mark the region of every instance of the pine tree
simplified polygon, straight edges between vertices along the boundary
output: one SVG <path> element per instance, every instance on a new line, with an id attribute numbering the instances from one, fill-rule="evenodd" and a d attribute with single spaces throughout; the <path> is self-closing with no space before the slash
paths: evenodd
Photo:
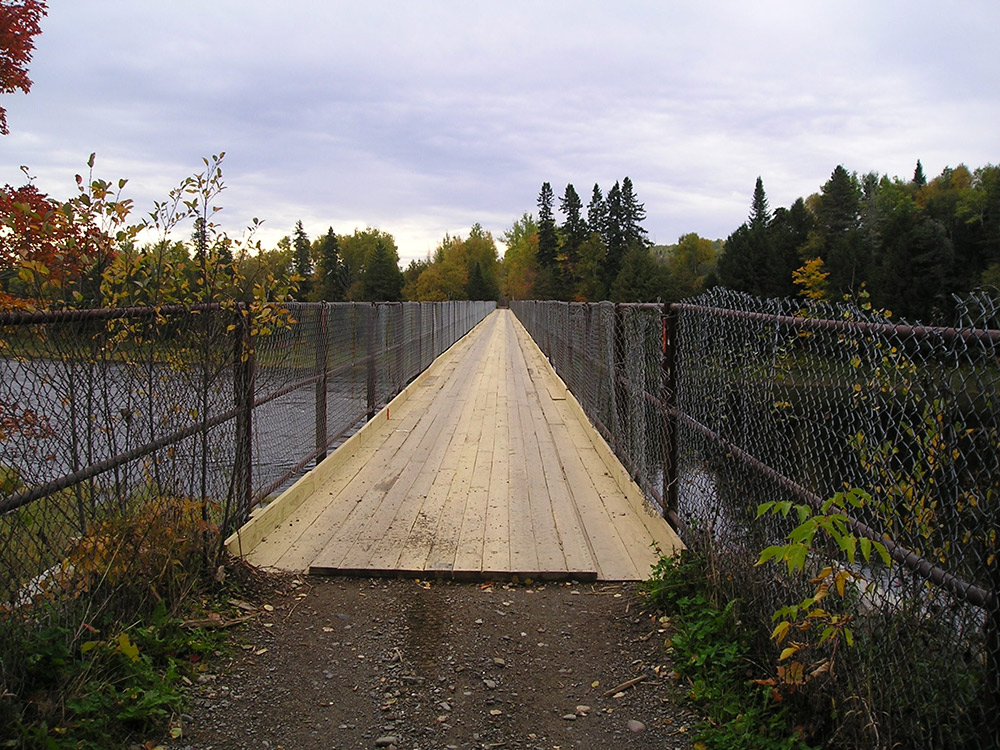
<path id="1" fill-rule="evenodd" d="M 554 266 L 558 250 L 558 239 L 553 211 L 554 195 L 549 182 L 543 182 L 537 203 L 539 208 L 538 229 L 538 252 L 537 256 L 539 265 L 545 268 Z"/>
<path id="2" fill-rule="evenodd" d="M 588 205 L 587 224 L 590 232 L 599 234 L 603 237 L 606 229 L 607 217 L 607 205 L 599 185 L 595 183 L 592 193 L 591 199 Z"/>
<path id="3" fill-rule="evenodd" d="M 319 289 L 319 299 L 326 301 L 342 301 L 346 292 L 347 282 L 346 270 L 340 258 L 338 238 L 331 227 L 321 241 L 319 251 L 320 258 L 319 265 L 320 276 Z"/>
<path id="4" fill-rule="evenodd" d="M 625 250 L 640 246 L 650 247 L 645 228 L 641 225 L 646 220 L 646 212 L 644 206 L 636 197 L 631 179 L 627 176 L 622 179 L 621 191 L 622 230 Z"/>
<path id="5" fill-rule="evenodd" d="M 607 211 L 603 237 L 606 249 L 602 272 L 602 281 L 605 290 L 610 290 L 620 270 L 621 264 L 627 248 L 626 236 L 625 215 L 620 184 L 617 181 L 607 193 L 606 202 Z"/>
<path id="6" fill-rule="evenodd" d="M 861 190 L 857 177 L 847 172 L 843 166 L 837 166 L 822 190 L 818 214 L 819 228 L 824 244 L 823 256 L 829 275 L 830 292 L 836 297 L 858 291 L 862 283 L 867 281 L 868 271 L 860 227 Z"/>
<path id="7" fill-rule="evenodd" d="M 918 158 L 916 165 L 912 182 L 917 188 L 924 187 L 927 183 L 926 177 L 920 160 Z"/>
<path id="8" fill-rule="evenodd" d="M 191 240 L 194 249 L 193 258 L 200 266 L 205 263 L 208 253 L 208 233 L 205 219 L 199 216 L 195 218 L 193 227 Z"/>
<path id="9" fill-rule="evenodd" d="M 572 183 L 567 185 L 560 201 L 560 208 L 565 218 L 562 228 L 562 241 L 563 253 L 571 264 L 575 263 L 580 245 L 586 240 L 589 233 L 587 223 L 582 215 L 583 204 Z"/>
<path id="10" fill-rule="evenodd" d="M 758 176 L 756 181 L 748 223 L 751 229 L 766 229 L 770 223 L 771 217 L 768 203 L 762 181 L 762 177 Z"/>
<path id="11" fill-rule="evenodd" d="M 304 230 L 302 222 L 300 219 L 296 224 L 293 236 L 293 266 L 295 273 L 301 278 L 297 299 L 305 300 L 311 290 L 311 280 L 313 269 L 309 240 Z"/>
<path id="12" fill-rule="evenodd" d="M 382 237 L 378 237 L 375 248 L 364 270 L 362 281 L 362 293 L 364 301 L 386 301 L 395 302 L 401 299 L 403 276 L 399 268 L 396 254 Z"/>
<path id="13" fill-rule="evenodd" d="M 814 216 L 806 207 L 803 198 L 798 198 L 788 209 L 779 208 L 773 213 L 768 229 L 770 255 L 768 263 L 770 282 L 766 295 L 792 297 L 799 294 L 792 275 L 803 263 L 799 251 L 806 243 L 815 226 Z"/>
<path id="14" fill-rule="evenodd" d="M 470 271 L 466 290 L 468 300 L 488 300 L 495 299 L 498 295 L 498 291 L 495 284 L 491 284 L 483 273 L 482 264 L 477 260 Z"/>

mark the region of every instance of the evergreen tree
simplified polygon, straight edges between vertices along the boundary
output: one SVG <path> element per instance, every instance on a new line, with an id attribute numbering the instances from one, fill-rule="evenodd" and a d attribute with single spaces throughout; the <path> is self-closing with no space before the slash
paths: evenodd
<path id="1" fill-rule="evenodd" d="M 302 278 L 299 284 L 299 291 L 296 298 L 300 300 L 306 300 L 311 290 L 311 279 L 313 271 L 313 265 L 310 251 L 311 247 L 309 239 L 304 230 L 302 222 L 300 219 L 296 224 L 292 242 L 293 246 L 293 267 L 296 274 Z"/>
<path id="2" fill-rule="evenodd" d="M 539 208 L 538 227 L 538 252 L 537 256 L 540 267 L 552 267 L 555 263 L 558 250 L 558 239 L 553 211 L 554 195 L 549 182 L 544 182 L 539 195 L 537 203 Z"/>
<path id="3" fill-rule="evenodd" d="M 388 301 L 393 302 L 400 301 L 403 283 L 403 276 L 398 266 L 397 254 L 382 237 L 378 237 L 374 250 L 364 269 L 362 280 L 362 291 L 363 301 Z"/>
<path id="4" fill-rule="evenodd" d="M 607 205 L 599 185 L 595 184 L 593 188 L 591 199 L 588 205 L 587 222 L 588 227 L 591 233 L 597 233 L 603 237 L 606 231 L 607 215 Z"/>
<path id="5" fill-rule="evenodd" d="M 772 215 L 768 231 L 770 254 L 768 263 L 770 284 L 766 294 L 784 297 L 793 297 L 799 293 L 792 275 L 803 264 L 799 250 L 806 244 L 810 232 L 814 229 L 815 221 L 802 198 L 798 198 L 789 208 L 778 208 Z"/>
<path id="6" fill-rule="evenodd" d="M 822 256 L 829 275 L 829 284 L 834 297 L 855 293 L 860 290 L 861 284 L 867 281 L 868 267 L 860 224 L 861 190 L 857 177 L 851 174 L 842 166 L 838 166 L 822 189 L 818 215 L 818 222 L 823 244 Z"/>
<path id="7" fill-rule="evenodd" d="M 195 218 L 192 234 L 193 257 L 197 262 L 199 266 L 203 265 L 208 255 L 208 234 L 206 220 L 201 216 Z"/>
<path id="8" fill-rule="evenodd" d="M 571 265 L 575 263 L 579 253 L 579 248 L 588 237 L 589 231 L 587 223 L 582 214 L 583 204 L 572 183 L 567 185 L 560 201 L 560 208 L 565 218 L 562 228 L 562 243 L 563 253 Z"/>
<path id="9" fill-rule="evenodd" d="M 616 182 L 606 195 L 606 206 L 607 210 L 603 236 L 606 251 L 602 271 L 602 282 L 605 290 L 610 290 L 620 270 L 622 261 L 627 248 L 626 236 L 625 215 L 620 184 Z"/>
<path id="10" fill-rule="evenodd" d="M 647 232 L 642 225 L 646 218 L 645 206 L 637 199 L 631 179 L 627 175 L 621 182 L 621 223 L 625 250 L 638 246 L 649 247 Z"/>
<path id="11" fill-rule="evenodd" d="M 340 256 L 338 239 L 331 226 L 321 240 L 319 250 L 319 286 L 318 290 L 319 299 L 325 301 L 343 301 L 347 287 L 347 273 Z"/>
<path id="12" fill-rule="evenodd" d="M 773 259 L 769 232 L 771 217 L 762 179 L 757 177 L 748 219 L 727 238 L 723 254 L 718 263 L 717 272 L 719 282 L 728 288 L 760 296 L 768 296 L 778 293 L 772 274 Z"/>
<path id="13" fill-rule="evenodd" d="M 467 285 L 467 298 L 470 300 L 495 300 L 498 295 L 498 289 L 495 283 L 491 284 L 484 274 L 481 263 L 476 260 L 469 274 L 469 279 Z"/>
<path id="14" fill-rule="evenodd" d="M 767 228 L 771 220 L 771 216 L 767 198 L 763 187 L 762 178 L 758 176 L 756 182 L 752 200 L 751 211 L 748 220 L 749 225 L 752 230 L 763 230 Z"/>
<path id="15" fill-rule="evenodd" d="M 926 177 L 920 160 L 918 158 L 916 165 L 912 181 L 913 185 L 919 188 L 924 187 L 927 183 Z"/>
<path id="16" fill-rule="evenodd" d="M 657 261 L 652 255 L 648 247 L 639 244 L 633 246 L 624 256 L 620 271 L 610 289 L 609 298 L 616 302 L 645 302 L 672 301 L 677 298 L 669 270 L 665 264 Z"/>
<path id="17" fill-rule="evenodd" d="M 756 295 L 761 294 L 761 279 L 763 268 L 763 258 L 759 257 L 756 251 L 759 246 L 746 221 L 736 229 L 725 241 L 722 254 L 717 263 L 716 273 L 719 283 L 727 288 Z"/>

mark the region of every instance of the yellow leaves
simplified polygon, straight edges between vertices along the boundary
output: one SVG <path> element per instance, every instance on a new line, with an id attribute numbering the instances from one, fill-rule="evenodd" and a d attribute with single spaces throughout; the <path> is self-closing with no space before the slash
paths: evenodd
<path id="1" fill-rule="evenodd" d="M 784 661 L 794 655 L 800 650 L 800 646 L 794 644 L 783 649 L 779 657 L 778 661 Z"/>
<path id="2" fill-rule="evenodd" d="M 791 626 L 790 621 L 782 621 L 773 630 L 770 638 L 780 643 L 785 639 Z"/>
<path id="3" fill-rule="evenodd" d="M 808 261 L 801 267 L 792 273 L 793 282 L 801 288 L 799 292 L 800 296 L 817 301 L 827 299 L 827 281 L 829 273 L 824 270 L 824 263 L 822 257 L 817 257 Z"/>
<path id="4" fill-rule="evenodd" d="M 854 574 L 846 570 L 842 570 L 835 575 L 835 584 L 837 592 L 840 597 L 844 597 L 846 588 L 846 582 L 854 577 Z"/>
<path id="5" fill-rule="evenodd" d="M 124 632 L 119 635 L 117 649 L 125 657 L 134 662 L 139 661 L 139 650 L 138 646 L 132 643 L 127 633 Z"/>

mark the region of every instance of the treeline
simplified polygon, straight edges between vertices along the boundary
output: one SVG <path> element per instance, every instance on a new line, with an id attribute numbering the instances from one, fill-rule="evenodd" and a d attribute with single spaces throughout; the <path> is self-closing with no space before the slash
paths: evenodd
<path id="1" fill-rule="evenodd" d="M 626 177 L 604 193 L 599 184 L 594 185 L 586 209 L 572 183 L 566 186 L 559 200 L 560 222 L 555 217 L 555 195 L 549 182 L 543 183 L 537 201 L 538 217 L 526 213 L 501 237 L 507 246 L 503 267 L 503 293 L 510 299 L 542 298 L 578 301 L 604 299 L 627 301 L 666 299 L 675 294 L 668 266 L 657 261 L 643 224 L 646 217 L 645 206 L 637 198 L 632 181 Z"/>
<path id="2" fill-rule="evenodd" d="M 772 211 L 761 178 L 757 179 L 747 220 L 722 242 L 686 233 L 672 246 L 650 246 L 642 223 L 646 212 L 627 177 L 603 195 L 596 184 L 585 213 L 573 185 L 568 185 L 558 203 L 562 221 L 555 221 L 552 186 L 545 182 L 538 197 L 538 215 L 523 214 L 503 236 L 507 248 L 502 267 L 502 290 L 506 297 L 628 301 L 675 301 L 718 285 L 764 297 L 805 297 L 832 300 L 863 298 L 898 317 L 929 322 L 951 320 L 953 297 L 985 284 L 1000 287 L 1000 167 L 990 165 L 972 170 L 961 164 L 928 181 L 918 160 L 912 179 L 904 180 L 871 173 L 859 176 L 838 165 L 819 192 Z"/>
<path id="3" fill-rule="evenodd" d="M 860 176 L 838 165 L 819 192 L 772 211 L 761 178 L 757 179 L 747 220 L 722 241 L 685 233 L 675 245 L 653 246 L 643 225 L 647 212 L 628 176 L 605 191 L 595 183 L 586 206 L 571 183 L 558 198 L 547 181 L 537 196 L 537 214 L 524 213 L 499 238 L 507 248 L 501 259 L 492 234 L 476 223 L 465 238 L 446 234 L 432 254 L 400 270 L 398 249 L 391 233 L 370 227 L 339 235 L 332 229 L 311 240 L 300 222 L 271 250 L 246 240 L 233 241 L 212 222 L 215 209 L 209 206 L 221 187 L 221 156 L 205 161 L 206 171 L 185 181 L 141 223 L 130 220 L 131 201 L 120 196 L 125 185 L 78 177 L 79 193 L 64 203 L 48 197 L 31 185 L 0 190 L 0 306 L 28 308 L 190 303 L 222 298 L 372 301 L 536 298 L 584 301 L 676 301 L 718 285 L 757 295 L 838 300 L 863 297 L 899 317 L 927 322 L 950 321 L 952 297 L 983 285 L 1000 286 L 1000 166 L 947 168 L 928 181 L 919 162 L 910 181 L 870 173 Z M 194 227 L 186 241 L 172 239 L 184 220 Z M 152 231 L 160 239 L 139 244 Z"/>
<path id="4" fill-rule="evenodd" d="M 870 295 L 871 303 L 899 317 L 927 322 L 951 320 L 953 294 L 967 292 L 981 285 L 1000 286 L 1000 167 L 989 165 L 972 171 L 963 165 L 947 169 L 928 182 L 918 160 L 912 179 L 906 181 L 870 173 L 860 176 L 838 165 L 819 192 L 771 213 L 761 178 L 757 179 L 748 219 L 727 238 L 716 272 L 717 284 L 761 296 L 790 296 L 798 294 L 818 299 L 839 299 Z"/>

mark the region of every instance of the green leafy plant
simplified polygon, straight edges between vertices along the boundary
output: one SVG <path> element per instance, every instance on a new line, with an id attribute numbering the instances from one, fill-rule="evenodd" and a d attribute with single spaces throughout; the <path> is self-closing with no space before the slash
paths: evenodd
<path id="1" fill-rule="evenodd" d="M 225 652 L 226 638 L 222 631 L 187 626 L 186 620 L 170 616 L 164 603 L 143 620 L 109 637 L 101 637 L 101 629 L 85 623 L 76 628 L 50 626 L 19 645 L 24 652 L 24 701 L 8 702 L 0 735 L 0 746 L 53 750 L 79 748 L 96 750 L 123 746 L 138 738 L 167 733 L 181 735 L 176 721 L 184 702 L 184 688 L 205 666 L 205 659 Z M 188 614 L 200 614 L 200 608 Z"/>
<path id="2" fill-rule="evenodd" d="M 831 596 L 843 600 L 857 591 L 857 584 L 868 585 L 857 569 L 858 558 L 869 564 L 874 551 L 887 567 L 891 565 L 891 559 L 883 543 L 853 533 L 849 526 L 848 508 L 859 509 L 872 500 L 863 490 L 852 489 L 834 495 L 817 510 L 806 504 L 794 504 L 789 501 L 763 503 L 757 510 L 757 518 L 768 514 L 786 517 L 794 510 L 799 523 L 787 536 L 787 544 L 770 546 L 763 550 L 757 562 L 757 566 L 772 562 L 785 565 L 790 576 L 803 575 L 810 561 L 819 552 L 829 553 L 831 548 L 845 559 L 848 565 L 826 564 L 808 580 L 814 591 L 801 601 L 778 609 L 771 618 L 776 623 L 770 637 L 782 648 L 778 660 L 777 677 L 758 682 L 778 688 L 776 695 L 791 692 L 832 671 L 840 645 L 853 646 L 854 638 L 851 626 L 854 616 L 846 607 L 831 606 Z"/>
<path id="3" fill-rule="evenodd" d="M 739 602 L 734 599 L 720 606 L 712 597 L 706 562 L 687 551 L 681 559 L 661 557 L 653 568 L 650 578 L 639 587 L 653 607 L 663 614 L 658 620 L 666 634 L 664 647 L 671 655 L 680 679 L 686 683 L 688 697 L 708 718 L 698 729 L 698 747 L 740 750 L 801 750 L 808 747 L 801 729 L 791 727 L 791 716 L 786 707 L 773 701 L 769 692 L 748 678 L 752 671 L 748 633 L 740 627 L 738 616 Z"/>

